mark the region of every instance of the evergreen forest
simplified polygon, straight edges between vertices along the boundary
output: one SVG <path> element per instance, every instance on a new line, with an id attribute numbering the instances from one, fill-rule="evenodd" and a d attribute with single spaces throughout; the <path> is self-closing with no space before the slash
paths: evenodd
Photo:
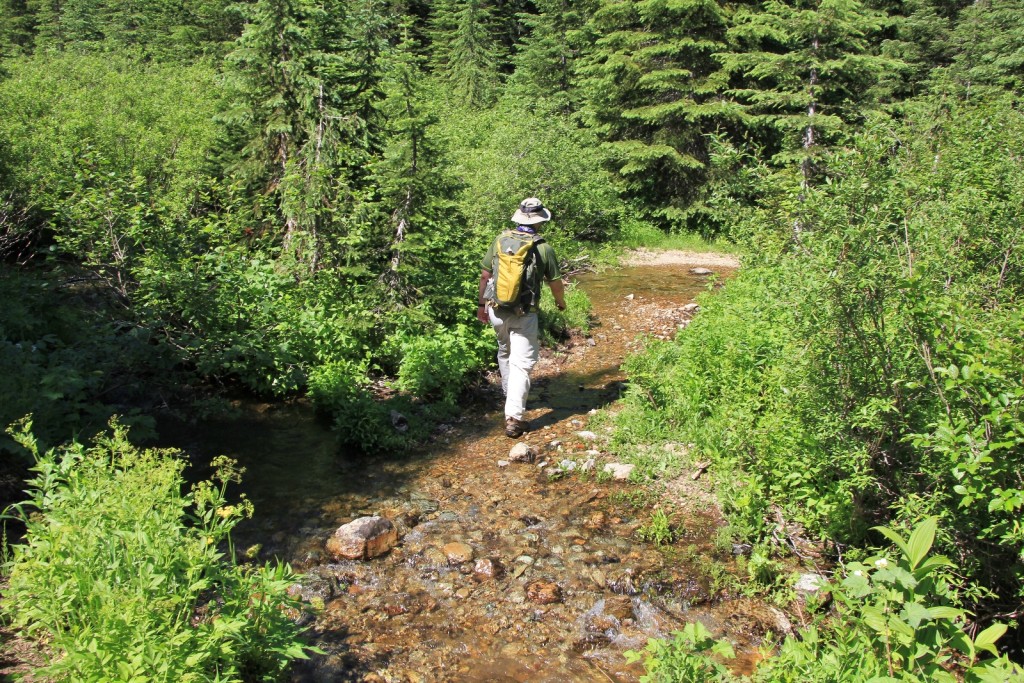
<path id="1" fill-rule="evenodd" d="M 155 410 L 203 411 L 223 395 L 306 396 L 335 427 L 341 445 L 371 454 L 424 440 L 493 362 L 493 337 L 474 318 L 481 255 L 523 197 L 538 196 L 556 215 L 545 235 L 565 265 L 612 261 L 621 250 L 692 236 L 740 253 L 739 273 L 700 298 L 701 312 L 675 339 L 649 344 L 625 364 L 630 383 L 613 423 L 615 447 L 635 458 L 641 478 L 658 476 L 663 443 L 687 443 L 712 469 L 731 541 L 750 544 L 764 567 L 788 552 L 780 519 L 824 544 L 836 566 L 835 602 L 802 637 L 789 639 L 752 674 L 759 681 L 1019 681 L 1024 591 L 1024 2 L 1019 0 L 0 0 L 0 424 L 0 457 L 35 490 L 19 509 L 30 539 L 7 564 L 6 612 L 15 625 L 66 654 L 51 664 L 53 680 L 275 680 L 303 650 L 297 629 L 265 595 L 289 604 L 287 567 L 227 568 L 217 546 L 248 509 L 226 504 L 225 488 L 238 474 L 228 461 L 187 495 L 174 457 L 131 445 L 125 435 L 152 432 Z M 69 623 L 70 586 L 93 580 L 59 574 L 63 566 L 96 562 L 105 533 L 122 539 L 125 577 L 154 571 L 150 584 L 178 597 L 155 604 L 138 595 L 139 621 L 113 630 Z M 696 627 L 642 653 L 651 681 L 740 680 L 721 664 L 726 648 Z M 552 344 L 587 323 L 587 296 L 569 284 L 566 312 L 542 301 L 543 337 Z M 159 496 L 138 536 L 120 532 L 111 499 Z M 112 523 L 72 542 L 44 521 L 86 514 Z M 215 590 L 224 593 L 223 617 L 192 629 L 185 608 Z M 170 651 L 156 651 L 138 633 L 157 633 Z M 110 611 L 86 595 L 77 613 Z M 390 428 L 396 410 L 409 420 L 408 431 Z"/>

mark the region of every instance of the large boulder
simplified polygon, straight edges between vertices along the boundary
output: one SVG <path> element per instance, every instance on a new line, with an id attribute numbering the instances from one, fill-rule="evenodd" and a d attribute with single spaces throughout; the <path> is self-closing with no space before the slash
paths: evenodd
<path id="1" fill-rule="evenodd" d="M 385 554 L 397 544 L 398 537 L 397 528 L 385 517 L 374 516 L 359 518 L 339 527 L 326 543 L 326 551 L 337 560 L 346 559 L 350 560 L 369 559 Z"/>

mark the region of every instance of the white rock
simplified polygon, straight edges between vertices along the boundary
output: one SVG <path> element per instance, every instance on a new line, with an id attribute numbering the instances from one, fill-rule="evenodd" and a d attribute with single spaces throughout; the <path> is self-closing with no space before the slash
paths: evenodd
<path id="1" fill-rule="evenodd" d="M 508 458 L 510 462 L 523 463 L 528 463 L 533 462 L 535 456 L 535 452 L 533 448 L 525 442 L 518 442 L 510 451 Z"/>
<path id="2" fill-rule="evenodd" d="M 712 275 L 713 271 L 706 268 L 699 267 L 695 268 L 691 268 L 689 271 L 691 274 L 703 276 Z"/>
<path id="3" fill-rule="evenodd" d="M 577 432 L 577 435 L 582 439 L 586 441 L 596 440 L 597 436 L 594 432 L 585 430 Z"/>
<path id="4" fill-rule="evenodd" d="M 604 466 L 604 472 L 611 473 L 614 480 L 628 480 L 636 466 L 633 464 L 609 463 Z"/>
<path id="5" fill-rule="evenodd" d="M 505 460 L 498 460 L 497 463 L 498 467 L 502 468 L 506 467 L 510 464 L 509 461 Z"/>
<path id="6" fill-rule="evenodd" d="M 794 585 L 794 589 L 799 592 L 808 593 L 817 593 L 828 585 L 828 579 L 821 574 L 813 573 L 805 573 L 800 575 Z"/>
<path id="7" fill-rule="evenodd" d="M 596 464 L 594 458 L 590 458 L 583 462 L 580 466 L 580 470 L 584 472 L 588 472 L 593 470 Z"/>
<path id="8" fill-rule="evenodd" d="M 687 313 L 690 314 L 698 312 L 700 310 L 700 306 L 695 303 L 690 303 L 685 305 L 681 309 L 683 313 Z"/>

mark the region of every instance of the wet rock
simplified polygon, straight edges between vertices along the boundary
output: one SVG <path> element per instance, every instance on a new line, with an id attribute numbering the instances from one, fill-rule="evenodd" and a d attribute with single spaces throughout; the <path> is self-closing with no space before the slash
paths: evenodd
<path id="1" fill-rule="evenodd" d="M 481 558 L 476 561 L 473 570 L 473 577 L 479 581 L 493 580 L 500 578 L 504 575 L 504 568 L 499 560 L 490 558 Z"/>
<path id="2" fill-rule="evenodd" d="M 336 559 L 346 559 L 350 560 L 369 559 L 385 554 L 396 545 L 398 538 L 397 530 L 390 520 L 382 517 L 374 516 L 372 517 L 362 517 L 339 527 L 326 543 L 326 551 Z"/>
<path id="3" fill-rule="evenodd" d="M 556 583 L 546 580 L 537 580 L 527 585 L 526 590 L 527 598 L 532 602 L 539 604 L 551 604 L 563 601 L 560 587 Z"/>
<path id="4" fill-rule="evenodd" d="M 602 529 L 607 523 L 607 514 L 602 511 L 596 511 L 589 516 L 584 524 L 585 528 L 592 530 Z"/>
<path id="5" fill-rule="evenodd" d="M 510 451 L 508 458 L 509 462 L 524 463 L 533 463 L 536 453 L 533 447 L 523 442 L 518 442 Z"/>
<path id="6" fill-rule="evenodd" d="M 400 536 L 407 534 L 419 524 L 420 520 L 420 516 L 418 512 L 414 511 L 406 511 L 396 516 L 394 523 Z"/>
<path id="7" fill-rule="evenodd" d="M 603 471 L 611 474 L 613 479 L 623 481 L 628 480 L 635 468 L 635 464 L 609 463 L 605 465 L 605 466 Z"/>
<path id="8" fill-rule="evenodd" d="M 698 267 L 689 269 L 689 273 L 700 276 L 705 276 L 712 275 L 713 271 L 709 269 L 701 267 Z"/>
<path id="9" fill-rule="evenodd" d="M 610 598 L 598 600 L 591 609 L 586 612 L 581 620 L 585 637 L 594 634 L 602 634 L 610 638 L 618 634 L 624 621 L 632 618 L 633 614 L 631 599 L 620 596 L 614 596 Z"/>
<path id="10" fill-rule="evenodd" d="M 422 556 L 425 562 L 431 566 L 438 567 L 447 564 L 447 557 L 441 550 L 433 546 L 431 546 L 423 550 Z"/>
<path id="11" fill-rule="evenodd" d="M 463 564 L 472 561 L 474 557 L 474 550 L 467 544 L 460 542 L 450 542 L 441 549 L 450 564 L 455 565 Z"/>
<path id="12" fill-rule="evenodd" d="M 627 569 L 616 577 L 608 581 L 608 587 L 615 593 L 621 595 L 637 595 L 639 592 L 634 582 L 632 569 Z"/>
<path id="13" fill-rule="evenodd" d="M 591 431 L 584 430 L 577 432 L 577 436 L 585 441 L 592 441 L 597 439 L 597 435 Z"/>

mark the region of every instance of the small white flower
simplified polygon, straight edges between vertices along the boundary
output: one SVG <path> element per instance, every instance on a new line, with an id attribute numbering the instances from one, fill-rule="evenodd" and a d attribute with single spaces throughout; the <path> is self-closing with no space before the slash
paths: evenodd
<path id="1" fill-rule="evenodd" d="M 887 560 L 884 558 L 880 558 L 874 562 L 874 565 L 879 568 L 882 569 L 886 568 L 888 564 Z"/>

